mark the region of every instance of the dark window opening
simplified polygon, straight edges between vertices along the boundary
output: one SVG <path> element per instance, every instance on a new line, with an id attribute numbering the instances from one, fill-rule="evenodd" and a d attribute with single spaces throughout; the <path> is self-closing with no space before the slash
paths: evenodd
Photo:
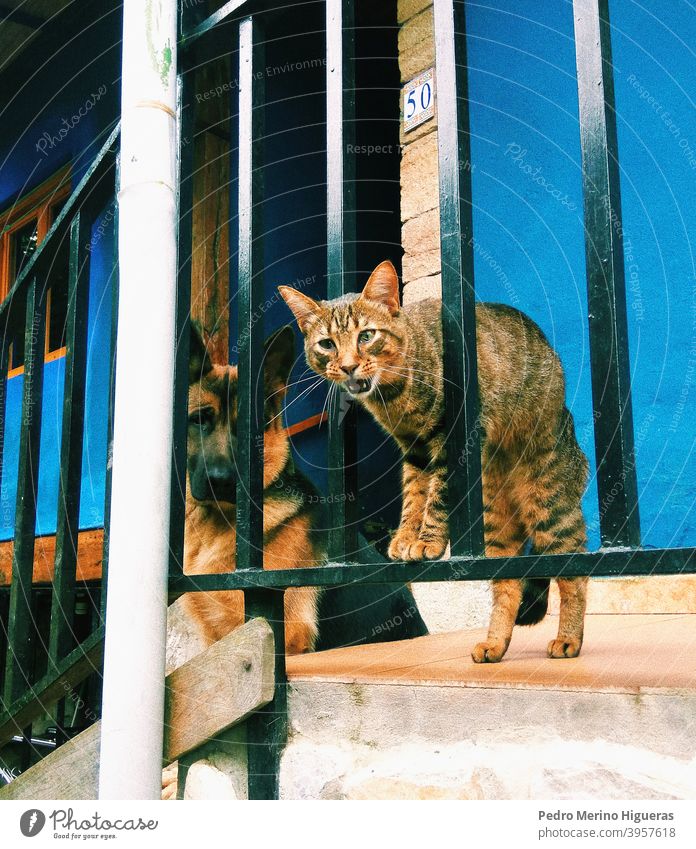
<path id="1" fill-rule="evenodd" d="M 55 221 L 69 194 L 68 170 L 63 170 L 53 178 L 26 196 L 16 201 L 8 212 L 0 216 L 0 300 L 5 298 Z M 64 354 L 68 299 L 69 263 L 69 235 L 66 234 L 47 259 L 45 270 L 47 278 L 46 328 L 44 354 L 47 359 L 54 359 Z M 10 339 L 9 366 L 10 373 L 19 371 L 24 365 L 24 329 L 20 319 L 8 333 Z"/>

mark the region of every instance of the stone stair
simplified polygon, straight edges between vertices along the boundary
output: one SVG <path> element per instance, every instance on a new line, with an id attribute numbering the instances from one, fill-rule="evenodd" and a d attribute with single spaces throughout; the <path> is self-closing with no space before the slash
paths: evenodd
<path id="1" fill-rule="evenodd" d="M 517 629 L 503 663 L 479 666 L 470 661 L 469 651 L 484 632 L 477 630 L 434 635 L 407 642 L 344 649 L 289 659 L 291 740 L 282 762 L 282 793 L 287 798 L 626 799 L 696 798 L 696 614 L 588 615 L 584 652 L 575 660 L 549 660 L 544 650 L 558 623 L 551 615 L 539 626 Z"/>

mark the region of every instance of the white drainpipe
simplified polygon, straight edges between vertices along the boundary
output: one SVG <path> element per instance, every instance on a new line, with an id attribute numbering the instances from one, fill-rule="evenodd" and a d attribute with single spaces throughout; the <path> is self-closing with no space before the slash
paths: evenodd
<path id="1" fill-rule="evenodd" d="M 120 274 L 109 563 L 99 789 L 99 799 L 160 799 L 165 665 L 168 555 L 175 329 L 176 253 L 176 165 L 177 143 L 176 96 L 176 0 L 124 0 L 122 76 L 121 177 L 119 195 L 119 254 Z"/>

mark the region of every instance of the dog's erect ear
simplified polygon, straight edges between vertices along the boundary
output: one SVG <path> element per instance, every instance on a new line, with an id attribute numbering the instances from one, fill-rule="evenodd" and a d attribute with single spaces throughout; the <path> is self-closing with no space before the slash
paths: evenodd
<path id="1" fill-rule="evenodd" d="M 398 282 L 398 276 L 394 265 L 388 260 L 379 264 L 371 274 L 361 294 L 362 299 L 379 303 L 387 307 L 391 315 L 396 315 L 400 309 Z"/>
<path id="2" fill-rule="evenodd" d="M 274 333 L 265 343 L 264 362 L 264 381 L 267 399 L 280 403 L 284 393 L 280 390 L 287 385 L 289 375 L 295 360 L 295 338 L 293 329 L 291 325 L 286 325 Z"/>
<path id="3" fill-rule="evenodd" d="M 305 333 L 311 319 L 319 313 L 321 308 L 317 301 L 289 286 L 279 286 L 278 290 L 281 295 L 293 313 L 297 321 L 300 330 Z"/>
<path id="4" fill-rule="evenodd" d="M 201 380 L 201 378 L 211 370 L 212 366 L 205 344 L 199 331 L 192 321 L 190 327 L 189 375 L 189 385 Z"/>

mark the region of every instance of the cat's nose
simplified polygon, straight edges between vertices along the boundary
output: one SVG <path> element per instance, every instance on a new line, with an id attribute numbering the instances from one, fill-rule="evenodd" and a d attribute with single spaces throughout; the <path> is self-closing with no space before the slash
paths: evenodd
<path id="1" fill-rule="evenodd" d="M 353 374 L 356 370 L 358 368 L 358 364 L 349 364 L 347 365 L 341 365 L 340 368 L 345 374 L 349 376 Z"/>

